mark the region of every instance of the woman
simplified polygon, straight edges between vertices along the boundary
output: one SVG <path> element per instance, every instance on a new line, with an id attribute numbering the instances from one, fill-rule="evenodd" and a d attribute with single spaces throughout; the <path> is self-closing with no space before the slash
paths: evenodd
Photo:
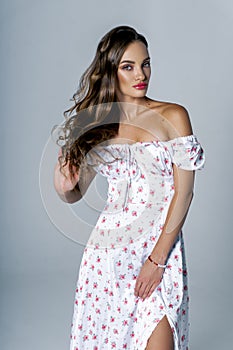
<path id="1" fill-rule="evenodd" d="M 106 177 L 109 183 L 107 202 L 91 234 L 83 255 L 76 292 L 70 350 L 138 349 L 155 350 L 188 349 L 188 306 L 187 273 L 185 262 L 182 229 L 193 195 L 194 171 L 203 167 L 204 159 L 203 151 L 192 130 L 188 113 L 185 108 L 177 104 L 162 102 L 150 99 L 146 95 L 151 72 L 147 40 L 130 27 L 122 26 L 113 29 L 103 37 L 98 46 L 94 60 L 82 77 L 78 91 L 74 96 L 74 106 L 66 112 L 69 114 L 63 129 L 64 135 L 59 139 L 64 141 L 59 153 L 59 160 L 55 166 L 54 185 L 59 196 L 66 202 L 73 203 L 81 199 L 97 173 Z"/>

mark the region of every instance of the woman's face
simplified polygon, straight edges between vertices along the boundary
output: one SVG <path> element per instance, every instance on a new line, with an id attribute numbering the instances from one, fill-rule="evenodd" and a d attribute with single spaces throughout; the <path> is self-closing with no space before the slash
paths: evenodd
<path id="1" fill-rule="evenodd" d="M 144 97 L 146 94 L 150 77 L 151 71 L 150 64 L 150 60 L 147 48 L 141 41 L 135 41 L 128 46 L 123 55 L 120 61 L 117 73 L 118 82 L 117 93 L 118 100 L 123 101 L 130 101 L 130 100 Z"/>

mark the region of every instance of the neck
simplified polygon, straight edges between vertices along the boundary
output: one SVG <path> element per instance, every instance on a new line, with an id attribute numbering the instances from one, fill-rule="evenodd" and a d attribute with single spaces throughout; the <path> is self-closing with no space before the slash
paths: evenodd
<path id="1" fill-rule="evenodd" d="M 125 120 L 129 121 L 134 119 L 146 108 L 148 108 L 148 102 L 146 97 L 141 97 L 143 98 L 129 98 L 122 100 L 120 100 L 118 101 L 121 112 L 121 120 Z"/>
<path id="2" fill-rule="evenodd" d="M 117 100 L 122 103 L 129 103 L 137 105 L 141 105 L 147 101 L 149 99 L 145 96 L 141 97 L 134 97 L 126 96 L 118 92 L 117 95 Z"/>

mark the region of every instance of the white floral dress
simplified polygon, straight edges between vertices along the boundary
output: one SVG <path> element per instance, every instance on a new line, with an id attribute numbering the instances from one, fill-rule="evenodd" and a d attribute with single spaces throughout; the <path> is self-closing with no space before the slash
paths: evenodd
<path id="1" fill-rule="evenodd" d="M 144 350 L 152 332 L 161 319 L 166 315 L 172 329 L 174 337 L 175 350 L 188 350 L 188 330 L 189 326 L 188 313 L 188 300 L 187 271 L 185 261 L 182 231 L 178 236 L 167 261 L 167 265 L 161 282 L 149 298 L 143 301 L 134 295 L 134 290 L 136 279 L 143 264 L 154 247 L 163 227 L 169 206 L 174 193 L 173 163 L 184 170 L 194 170 L 202 168 L 204 163 L 204 155 L 203 150 L 195 135 L 190 135 L 163 142 L 159 141 L 138 142 L 131 144 L 111 144 L 96 148 L 95 155 L 106 162 L 93 161 L 93 157 L 89 155 L 88 160 L 96 172 L 106 177 L 109 183 L 107 202 L 96 223 L 83 254 L 76 291 L 71 335 L 70 350 L 102 350 L 113 349 Z"/>

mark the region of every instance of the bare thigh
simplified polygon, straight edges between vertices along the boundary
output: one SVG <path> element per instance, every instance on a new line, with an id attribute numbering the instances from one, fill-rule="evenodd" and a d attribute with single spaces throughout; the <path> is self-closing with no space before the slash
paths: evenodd
<path id="1" fill-rule="evenodd" d="M 174 346 L 173 335 L 171 328 L 166 316 L 164 316 L 152 333 L 149 339 L 148 340 L 147 345 L 145 350 L 174 350 Z"/>

